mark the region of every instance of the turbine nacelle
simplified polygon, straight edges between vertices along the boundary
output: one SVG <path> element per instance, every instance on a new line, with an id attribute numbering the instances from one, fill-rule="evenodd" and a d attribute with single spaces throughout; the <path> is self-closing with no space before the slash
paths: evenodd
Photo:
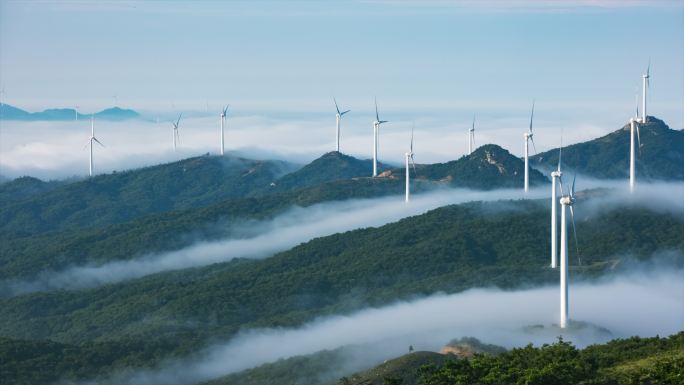
<path id="1" fill-rule="evenodd" d="M 182 115 L 182 113 L 180 113 L 178 118 L 176 122 L 172 122 L 173 128 L 174 130 L 178 130 L 179 126 L 179 123 L 181 119 Z"/>
<path id="2" fill-rule="evenodd" d="M 570 206 L 575 202 L 575 198 L 572 197 L 568 195 L 567 195 L 560 197 L 560 204 L 568 206 Z"/>

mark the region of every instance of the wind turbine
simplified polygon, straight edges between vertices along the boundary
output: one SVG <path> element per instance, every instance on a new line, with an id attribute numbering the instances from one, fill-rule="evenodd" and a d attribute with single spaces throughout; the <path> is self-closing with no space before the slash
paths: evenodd
<path id="1" fill-rule="evenodd" d="M 334 97 L 333 97 L 336 108 L 336 151 L 339 152 L 340 150 L 340 125 L 342 116 L 347 113 L 351 111 L 349 110 L 345 110 L 347 111 L 340 112 L 339 108 Z"/>
<path id="2" fill-rule="evenodd" d="M 566 328 L 568 323 L 568 263 L 567 227 L 566 214 L 566 208 L 569 207 L 571 216 L 574 236 L 577 245 L 577 237 L 574 218 L 574 212 L 572 206 L 575 201 L 574 193 L 575 183 L 575 178 L 573 178 L 572 188 L 568 189 L 568 194 L 564 195 L 560 198 L 561 210 L 561 230 L 560 253 L 560 328 Z M 560 185 L 562 185 L 559 178 Z"/>
<path id="3" fill-rule="evenodd" d="M 229 106 L 229 104 L 225 106 L 220 115 L 220 124 L 221 128 L 220 137 L 220 153 L 223 157 L 224 153 L 224 122 L 226 118 L 227 112 L 227 110 Z"/>
<path id="4" fill-rule="evenodd" d="M 639 150 L 641 150 L 640 136 L 639 131 L 639 126 L 638 124 L 640 120 L 638 117 L 639 116 L 638 105 L 637 101 L 636 112 L 636 117 L 630 118 L 630 155 L 629 184 L 630 192 L 633 192 L 635 188 L 635 147 L 635 131 L 636 131 Z M 644 114 L 642 121 L 646 119 L 646 115 Z"/>
<path id="5" fill-rule="evenodd" d="M 78 121 L 78 114 L 77 109 L 80 107 L 77 105 L 74 106 L 75 116 L 75 121 Z"/>
<path id="6" fill-rule="evenodd" d="M 97 142 L 99 144 L 103 147 L 105 146 L 95 137 L 94 132 L 94 118 L 91 114 L 91 135 L 87 144 L 85 145 L 90 147 L 89 166 L 89 176 L 92 177 L 93 173 L 93 142 Z"/>
<path id="7" fill-rule="evenodd" d="M 561 169 L 562 145 L 562 135 L 561 137 L 561 145 L 559 151 L 559 157 L 557 170 L 556 170 L 551 173 L 552 181 L 551 204 L 551 268 L 555 269 L 557 265 L 557 201 L 556 182 L 560 184 L 561 195 L 563 193 L 561 179 L 562 174 Z"/>
<path id="8" fill-rule="evenodd" d="M 375 99 L 376 120 L 373 123 L 374 135 L 373 158 L 373 177 L 377 177 L 377 166 L 378 150 L 379 128 L 381 124 L 389 122 L 387 121 L 381 121 L 379 117 L 377 105 L 377 99 Z"/>
<path id="9" fill-rule="evenodd" d="M 182 113 L 180 113 L 178 118 L 176 122 L 172 122 L 173 128 L 173 147 L 174 153 L 177 149 L 177 141 L 179 141 L 179 131 L 178 133 L 180 118 L 181 120 Z"/>
<path id="10" fill-rule="evenodd" d="M 524 177 L 524 191 L 528 193 L 529 185 L 529 141 L 531 141 L 536 155 L 536 147 L 534 144 L 532 126 L 533 128 L 533 124 L 534 108 L 535 103 L 533 100 L 532 110 L 530 120 L 529 131 L 524 134 L 525 141 L 524 152 L 524 160 L 525 164 Z"/>
<path id="11" fill-rule="evenodd" d="M 472 126 L 469 131 L 469 155 L 472 154 L 474 147 L 475 120 L 475 116 L 474 114 L 473 119 Z"/>
<path id="12" fill-rule="evenodd" d="M 414 175 L 416 174 L 416 170 L 415 163 L 413 157 L 414 153 L 413 152 L 413 138 L 414 126 L 412 126 L 411 134 L 410 151 L 405 154 L 406 177 L 405 180 L 406 185 L 405 186 L 405 201 L 409 203 L 410 197 L 410 181 L 409 160 L 414 170 Z"/>
<path id="13" fill-rule="evenodd" d="M 643 107 L 643 117 L 641 120 L 642 123 L 647 123 L 647 88 L 650 88 L 650 59 L 649 61 L 646 73 L 642 75 L 642 86 L 643 92 L 642 96 L 643 100 L 642 99 Z"/>

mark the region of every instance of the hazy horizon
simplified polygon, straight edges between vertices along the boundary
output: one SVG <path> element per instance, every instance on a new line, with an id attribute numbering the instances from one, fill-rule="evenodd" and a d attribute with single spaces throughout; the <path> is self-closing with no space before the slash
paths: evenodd
<path id="1" fill-rule="evenodd" d="M 130 121 L 98 124 L 97 132 L 110 146 L 95 153 L 96 173 L 123 169 L 116 157 L 146 159 L 130 168 L 179 158 L 169 152 L 170 122 L 181 111 L 186 116 L 181 129 L 183 151 L 193 155 L 217 151 L 218 114 L 223 105 L 229 104 L 226 148 L 243 152 L 286 154 L 302 164 L 334 148 L 334 96 L 342 108 L 353 110 L 342 121 L 342 151 L 363 158 L 371 157 L 373 101 L 376 96 L 382 120 L 380 160 L 401 163 L 412 123 L 416 125 L 416 161 L 428 163 L 457 159 L 467 151 L 466 131 L 476 116 L 476 144 L 494 143 L 522 156 L 522 132 L 528 127 L 531 104 L 535 99 L 535 145 L 539 152 L 558 147 L 562 130 L 566 145 L 589 140 L 619 129 L 635 112 L 635 96 L 641 95 L 641 78 L 650 62 L 651 74 L 647 112 L 676 129 L 684 128 L 684 7 L 679 1 L 567 1 L 560 3 L 529 1 L 355 1 L 328 3 L 288 2 L 184 2 L 103 1 L 25 2 L 10 0 L 0 2 L 0 95 L 2 102 L 34 112 L 49 108 L 75 108 L 84 115 L 114 106 L 141 111 L 151 122 Z M 25 174 L 51 179 L 87 173 L 87 155 L 80 150 L 89 133 L 88 122 L 32 122 L 0 121 L 0 174 L 12 177 Z M 78 158 L 82 164 L 62 164 Z M 49 168 L 37 167 L 36 162 L 45 162 Z M 52 172 L 50 167 L 70 170 Z"/>

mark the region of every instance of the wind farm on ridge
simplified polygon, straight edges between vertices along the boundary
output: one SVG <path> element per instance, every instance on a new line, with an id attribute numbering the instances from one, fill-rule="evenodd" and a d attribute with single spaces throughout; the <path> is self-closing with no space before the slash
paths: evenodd
<path id="1" fill-rule="evenodd" d="M 560 223 L 560 319 L 559 324 L 561 329 L 567 328 L 569 320 L 568 281 L 568 250 L 567 217 L 566 212 L 569 208 L 575 242 L 578 243 L 575 227 L 573 204 L 576 200 L 575 195 L 575 175 L 572 184 L 563 189 L 561 165 L 562 153 L 562 137 L 559 152 L 557 169 L 550 172 L 551 180 L 551 259 L 550 267 L 554 269 L 558 267 L 557 257 L 558 253 L 557 234 L 557 204 L 561 206 Z M 647 102 L 647 89 L 650 85 L 650 62 L 643 76 L 642 107 L 643 115 L 639 116 L 639 109 L 637 105 L 635 116 L 629 119 L 630 128 L 629 169 L 629 191 L 634 193 L 635 185 L 635 132 L 638 145 L 641 150 L 641 144 L 639 136 L 639 124 L 644 124 L 648 122 L 648 117 L 645 113 Z M 532 147 L 535 151 L 533 127 L 535 102 L 533 100 L 528 130 L 524 134 L 524 177 L 523 190 L 526 194 L 529 190 L 529 144 L 532 143 Z M 372 122 L 373 133 L 372 170 L 371 174 L 373 178 L 378 177 L 379 142 L 380 126 L 390 121 L 380 119 L 378 109 L 377 98 L 374 102 L 375 112 L 375 118 Z M 411 129 L 409 152 L 405 152 L 405 201 L 409 203 L 411 184 L 410 171 L 412 166 L 414 176 L 418 176 L 413 151 L 415 122 Z M 335 108 L 335 151 L 340 153 L 341 129 L 342 117 L 352 110 L 340 111 L 336 98 L 332 97 Z M 225 149 L 225 134 L 224 125 L 227 119 L 229 103 L 220 112 L 219 154 L 223 157 Z M 94 118 L 91 116 L 91 135 L 88 145 L 90 150 L 89 163 L 89 176 L 93 177 L 93 142 L 103 145 L 94 135 Z M 173 151 L 176 152 L 180 140 L 179 131 L 182 114 L 181 112 L 175 122 L 171 121 L 173 130 Z M 475 117 L 473 117 L 472 125 L 468 130 L 468 155 L 472 155 L 475 145 Z M 578 253 L 578 262 L 580 257 Z"/>
<path id="2" fill-rule="evenodd" d="M 0 285 L 0 382 L 10 384 L 252 385 L 273 384 L 322 385 L 590 384 L 678 383 L 684 348 L 684 282 L 684 203 L 684 136 L 680 81 L 681 5 L 669 0 L 641 3 L 440 2 L 262 3 L 237 2 L 0 3 Z"/>

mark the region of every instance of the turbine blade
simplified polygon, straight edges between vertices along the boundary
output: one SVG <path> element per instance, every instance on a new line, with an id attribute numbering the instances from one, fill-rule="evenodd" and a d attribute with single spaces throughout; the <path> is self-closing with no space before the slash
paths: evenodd
<path id="1" fill-rule="evenodd" d="M 341 116 L 351 111 L 352 110 L 347 110 L 340 113 Z"/>
<path id="2" fill-rule="evenodd" d="M 639 124 L 637 123 L 635 123 L 637 134 L 638 146 L 639 150 L 639 154 L 641 157 L 641 149 L 642 145 L 640 141 L 640 135 Z"/>
<path id="3" fill-rule="evenodd" d="M 414 175 L 415 176 L 417 175 L 415 163 L 413 158 L 413 154 L 411 155 L 410 156 L 411 163 L 413 167 Z"/>
<path id="4" fill-rule="evenodd" d="M 229 103 L 228 106 L 227 104 L 223 110 L 223 115 L 225 116 L 229 107 Z"/>
<path id="5" fill-rule="evenodd" d="M 182 114 L 183 113 L 180 113 L 176 123 L 174 126 L 177 128 L 178 128 L 180 120 L 181 120 Z"/>
<path id="6" fill-rule="evenodd" d="M 378 111 L 377 102 L 377 98 L 375 98 L 375 105 L 376 117 L 376 121 L 380 121 Z"/>
<path id="7" fill-rule="evenodd" d="M 389 121 L 378 121 L 379 124 L 386 123 Z"/>
<path id="8" fill-rule="evenodd" d="M 571 190 L 570 196 L 573 197 L 574 197 L 575 193 L 575 189 L 576 173 L 573 178 L 573 180 Z"/>
<path id="9" fill-rule="evenodd" d="M 529 129 L 530 133 L 532 133 L 533 125 L 533 119 L 534 113 L 535 101 L 533 100 L 532 110 L 531 113 Z"/>
<path id="10" fill-rule="evenodd" d="M 333 99 L 335 104 L 336 110 L 339 115 L 343 115 L 340 112 L 338 105 L 334 96 L 333 95 Z"/>
<path id="11" fill-rule="evenodd" d="M 530 139 L 533 146 L 533 148 L 535 155 L 537 154 L 536 147 L 532 136 L 530 136 Z"/>
<path id="12" fill-rule="evenodd" d="M 562 181 L 562 177 L 558 177 L 558 182 L 560 190 L 561 197 L 563 194 L 563 188 Z"/>
<path id="13" fill-rule="evenodd" d="M 414 128 L 415 124 L 412 125 L 411 136 L 410 149 L 410 153 L 413 153 L 413 146 L 414 132 Z"/>
<path id="14" fill-rule="evenodd" d="M 573 206 L 571 205 L 569 206 L 570 210 L 571 218 L 572 222 L 573 232 L 575 243 L 577 256 L 578 260 L 578 264 L 581 265 L 581 260 L 579 252 L 578 242 L 575 223 Z"/>
<path id="15" fill-rule="evenodd" d="M 93 140 L 99 144 L 104 148 L 105 147 L 98 139 L 93 137 Z"/>

